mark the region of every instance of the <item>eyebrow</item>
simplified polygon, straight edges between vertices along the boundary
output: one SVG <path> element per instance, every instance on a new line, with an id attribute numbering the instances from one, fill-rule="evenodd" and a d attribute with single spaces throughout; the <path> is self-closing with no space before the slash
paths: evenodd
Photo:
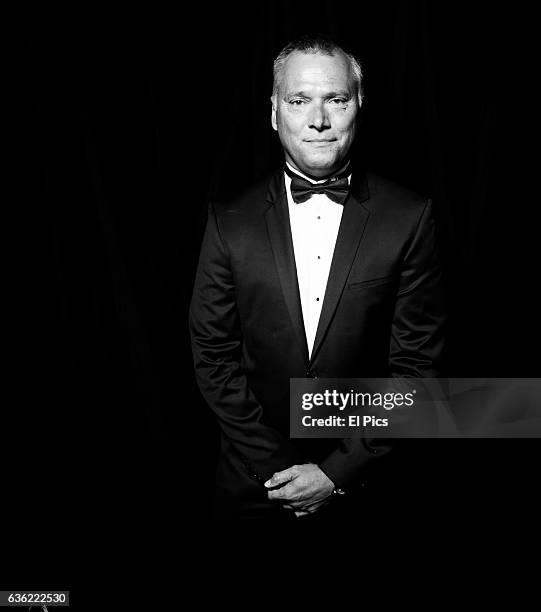
<path id="1" fill-rule="evenodd" d="M 340 91 L 335 91 L 327 93 L 324 97 L 327 99 L 338 97 L 350 98 L 354 95 L 347 91 L 343 90 L 338 90 Z M 284 98 L 291 97 L 295 97 L 295 96 L 308 98 L 310 97 L 306 92 L 302 91 L 296 92 L 286 92 Z"/>

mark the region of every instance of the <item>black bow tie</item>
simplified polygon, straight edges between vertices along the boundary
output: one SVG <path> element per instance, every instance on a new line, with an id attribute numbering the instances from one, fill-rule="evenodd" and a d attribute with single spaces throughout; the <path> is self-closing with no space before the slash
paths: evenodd
<path id="1" fill-rule="evenodd" d="M 295 203 L 302 203 L 308 200 L 312 195 L 324 193 L 330 199 L 336 203 L 343 204 L 347 197 L 349 190 L 349 184 L 348 177 L 350 170 L 348 169 L 344 172 L 321 183 L 312 183 L 293 172 L 286 166 L 285 171 L 291 179 L 291 191 L 292 197 Z"/>

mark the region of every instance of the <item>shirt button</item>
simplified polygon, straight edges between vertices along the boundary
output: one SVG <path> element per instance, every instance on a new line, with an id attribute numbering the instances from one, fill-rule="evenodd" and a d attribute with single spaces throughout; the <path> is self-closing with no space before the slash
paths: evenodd
<path id="1" fill-rule="evenodd" d="M 317 300 L 315 301 L 319 301 L 319 297 L 315 299 Z"/>

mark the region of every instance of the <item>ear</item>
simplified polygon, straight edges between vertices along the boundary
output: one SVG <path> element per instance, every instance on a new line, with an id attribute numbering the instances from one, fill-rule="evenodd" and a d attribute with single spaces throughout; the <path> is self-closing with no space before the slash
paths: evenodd
<path id="1" fill-rule="evenodd" d="M 277 131 L 276 109 L 276 105 L 277 99 L 276 95 L 274 95 L 270 97 L 272 107 L 271 114 L 271 124 L 274 130 Z"/>

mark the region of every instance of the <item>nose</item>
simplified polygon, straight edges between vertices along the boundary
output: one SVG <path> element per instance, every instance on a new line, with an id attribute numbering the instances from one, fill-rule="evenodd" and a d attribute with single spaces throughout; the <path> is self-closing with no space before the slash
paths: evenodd
<path id="1" fill-rule="evenodd" d="M 309 122 L 308 127 L 315 129 L 318 131 L 322 131 L 331 127 L 329 118 L 323 102 L 314 105 L 311 111 L 309 118 Z"/>

